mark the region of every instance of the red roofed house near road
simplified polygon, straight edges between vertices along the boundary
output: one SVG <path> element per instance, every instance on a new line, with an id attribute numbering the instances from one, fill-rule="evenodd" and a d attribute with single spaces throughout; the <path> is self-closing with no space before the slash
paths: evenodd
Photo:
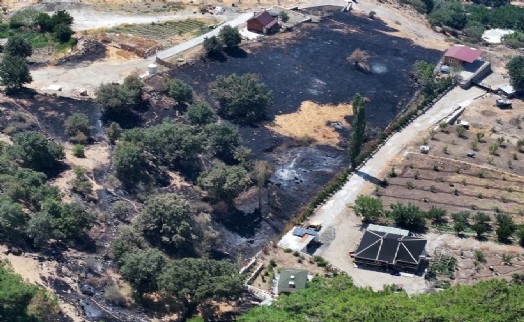
<path id="1" fill-rule="evenodd" d="M 258 13 L 255 13 L 254 17 L 250 18 L 247 22 L 247 29 L 250 31 L 258 32 L 266 34 L 275 31 L 278 27 L 278 21 L 277 17 L 273 16 L 267 11 L 263 11 Z"/>
<path id="2" fill-rule="evenodd" d="M 454 45 L 445 53 L 444 58 L 444 64 L 451 66 L 456 66 L 460 65 L 465 62 L 468 63 L 472 63 L 480 57 L 483 53 L 483 51 L 478 49 L 472 48 L 462 45 Z"/>

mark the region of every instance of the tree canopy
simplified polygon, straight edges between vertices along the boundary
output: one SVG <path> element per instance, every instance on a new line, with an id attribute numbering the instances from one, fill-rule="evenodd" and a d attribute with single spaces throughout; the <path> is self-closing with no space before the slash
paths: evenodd
<path id="1" fill-rule="evenodd" d="M 420 208 L 413 204 L 409 203 L 406 205 L 398 203 L 391 206 L 392 209 L 389 215 L 395 221 L 396 225 L 408 230 L 413 231 L 423 231 L 426 226 L 424 212 Z"/>
<path id="2" fill-rule="evenodd" d="M 167 81 L 167 87 L 168 95 L 179 103 L 191 102 L 193 97 L 193 90 L 191 86 L 179 79 L 172 79 Z"/>
<path id="3" fill-rule="evenodd" d="M 227 76 L 219 76 L 215 81 L 210 84 L 210 94 L 220 103 L 219 113 L 226 117 L 241 123 L 253 124 L 266 118 L 267 107 L 272 103 L 271 92 L 264 83 L 260 82 L 254 74 L 245 74 L 241 75 L 234 74 Z"/>
<path id="4" fill-rule="evenodd" d="M 212 37 L 205 37 L 203 43 L 203 47 L 205 51 L 208 55 L 216 54 L 222 50 L 223 43 L 222 42 L 219 38 L 215 36 L 210 36 Z"/>
<path id="5" fill-rule="evenodd" d="M 198 125 L 206 125 L 215 121 L 216 121 L 217 117 L 214 110 L 206 103 L 196 103 L 189 106 L 187 110 L 187 116 L 191 124 Z"/>
<path id="6" fill-rule="evenodd" d="M 225 46 L 230 48 L 238 46 L 241 42 L 242 39 L 239 31 L 238 28 L 230 26 L 231 25 L 226 25 L 219 31 L 219 36 Z"/>
<path id="7" fill-rule="evenodd" d="M 119 142 L 116 146 L 113 158 L 116 176 L 123 184 L 128 186 L 141 181 L 146 181 L 144 176 L 147 164 L 147 160 L 144 153 L 143 149 L 135 144 L 130 142 Z"/>
<path id="8" fill-rule="evenodd" d="M 524 285 L 496 279 L 478 283 L 474 285 L 458 285 L 442 291 L 428 294 L 409 296 L 404 292 L 394 292 L 392 288 L 388 288 L 384 291 L 375 292 L 369 288 L 361 288 L 354 285 L 349 277 L 342 275 L 332 278 L 316 278 L 306 289 L 287 296 L 281 296 L 270 306 L 258 306 L 237 319 L 241 322 L 320 321 L 332 322 L 339 321 L 404 321 L 408 322 L 423 321 L 519 321 L 522 315 L 520 299 L 524 296 Z"/>
<path id="9" fill-rule="evenodd" d="M 515 56 L 508 62 L 506 66 L 510 77 L 510 82 L 514 89 L 521 92 L 524 91 L 524 56 Z"/>
<path id="10" fill-rule="evenodd" d="M 63 148 L 60 144 L 47 140 L 46 137 L 39 133 L 31 131 L 27 131 L 25 132 L 18 133 L 13 136 L 13 145 L 9 150 L 9 154 L 23 166 L 34 170 L 48 173 L 57 165 L 58 161 L 63 159 L 65 156 Z"/>
<path id="11" fill-rule="evenodd" d="M 237 127 L 231 124 L 222 122 L 223 123 L 215 123 L 207 125 L 206 129 L 208 133 L 208 138 L 211 146 L 217 155 L 225 161 L 231 161 L 234 157 L 234 153 L 236 149 L 240 144 L 240 135 Z"/>
<path id="12" fill-rule="evenodd" d="M 102 105 L 104 112 L 107 116 L 114 117 L 125 115 L 131 111 L 131 109 L 139 105 L 142 101 L 143 84 L 137 76 L 129 76 L 125 78 L 123 85 L 110 83 L 100 85 L 96 90 L 95 94 L 96 96 L 95 101 L 101 105 Z"/>
<path id="13" fill-rule="evenodd" d="M 361 216 L 363 221 L 368 222 L 374 222 L 380 217 L 384 215 L 384 211 L 382 202 L 380 199 L 368 196 L 363 195 L 359 195 L 355 201 L 354 211 L 356 215 Z"/>
<path id="14" fill-rule="evenodd" d="M 6 55 L 17 56 L 25 58 L 32 55 L 33 51 L 31 44 L 21 36 L 14 36 L 9 38 L 4 50 Z"/>
<path id="15" fill-rule="evenodd" d="M 208 191 L 217 199 L 223 200 L 231 203 L 238 195 L 241 192 L 250 185 L 251 181 L 247 172 L 242 166 L 229 166 L 221 164 L 217 164 L 209 171 L 201 174 L 198 180 L 199 185 L 203 188 Z"/>
<path id="16" fill-rule="evenodd" d="M 31 83 L 33 79 L 32 78 L 25 58 L 20 56 L 9 55 L 5 55 L 2 60 L 0 64 L 0 72 L 1 84 L 6 87 L 8 91 L 11 91 L 19 89 L 25 84 Z"/>

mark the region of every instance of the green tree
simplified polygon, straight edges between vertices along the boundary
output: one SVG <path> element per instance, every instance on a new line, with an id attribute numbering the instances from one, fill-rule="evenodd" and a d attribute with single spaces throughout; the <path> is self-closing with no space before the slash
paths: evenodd
<path id="1" fill-rule="evenodd" d="M 26 40 L 22 37 L 16 35 L 9 38 L 4 50 L 5 55 L 16 56 L 25 58 L 32 55 L 33 51 L 31 44 Z"/>
<path id="2" fill-rule="evenodd" d="M 501 279 L 494 279 L 477 283 L 473 285 L 455 285 L 447 289 L 429 294 L 408 296 L 405 292 L 395 292 L 390 287 L 378 292 L 367 288 L 357 287 L 347 275 L 341 274 L 333 278 L 319 277 L 310 282 L 305 290 L 293 293 L 288 296 L 281 296 L 270 306 L 259 306 L 238 317 L 238 322 L 278 322 L 282 321 L 291 322 L 307 321 L 310 317 L 314 316 L 316 321 L 417 321 L 425 320 L 430 321 L 517 321 L 521 320 L 522 312 L 521 303 L 518 299 L 522 296 L 524 285 L 517 283 L 523 279 L 515 276 L 516 283 L 512 283 Z M 503 300 L 501 306 L 501 297 L 515 300 Z"/>
<path id="3" fill-rule="evenodd" d="M 128 142 L 119 142 L 116 146 L 113 158 L 116 176 L 124 185 L 128 186 L 141 181 L 145 181 L 145 170 L 147 165 L 147 161 L 143 149 L 135 144 Z"/>
<path id="4" fill-rule="evenodd" d="M 432 25 L 441 25 L 450 27 L 454 29 L 461 30 L 464 28 L 468 20 L 463 4 L 456 2 L 441 2 L 434 11 L 429 14 L 429 20 Z"/>
<path id="5" fill-rule="evenodd" d="M 0 312 L 2 320 L 13 322 L 46 322 L 57 321 L 59 309 L 57 297 L 38 287 L 25 282 L 20 275 L 14 273 L 6 260 L 0 263 L 0 304 L 1 302 Z"/>
<path id="6" fill-rule="evenodd" d="M 17 160 L 22 166 L 30 168 L 37 171 L 49 172 L 55 168 L 59 160 L 62 160 L 65 156 L 63 148 L 61 145 L 52 141 L 48 141 L 46 137 L 39 133 L 31 131 L 16 133 L 13 137 L 13 144 L 9 151 L 9 153 L 13 159 Z"/>
<path id="7" fill-rule="evenodd" d="M 215 81 L 210 84 L 210 93 L 220 104 L 219 113 L 228 118 L 230 118 L 239 122 L 251 124 L 262 120 L 266 118 L 266 112 L 267 108 L 271 103 L 271 92 L 264 83 L 258 81 L 254 74 L 244 74 L 242 75 L 232 74 L 228 76 L 219 76 Z"/>
<path id="8" fill-rule="evenodd" d="M 195 253 L 193 237 L 197 235 L 197 225 L 193 220 L 189 202 L 182 196 L 175 194 L 165 194 L 151 197 L 146 202 L 142 210 L 135 220 L 135 225 L 139 231 L 143 233 L 144 237 L 153 244 L 166 246 L 172 252 L 187 256 Z"/>
<path id="9" fill-rule="evenodd" d="M 279 13 L 279 17 L 282 22 L 287 23 L 285 22 L 289 21 L 289 17 L 290 18 L 287 12 L 285 11 L 280 11 Z"/>
<path id="10" fill-rule="evenodd" d="M 364 222 L 376 222 L 378 218 L 384 216 L 384 210 L 382 200 L 370 196 L 360 195 L 355 200 L 354 212 L 357 216 L 361 216 Z"/>
<path id="11" fill-rule="evenodd" d="M 489 231 L 490 227 L 489 225 L 490 219 L 489 215 L 479 212 L 473 217 L 474 222 L 473 226 L 471 228 L 476 232 L 477 236 L 477 238 L 482 238 L 483 234 Z"/>
<path id="12" fill-rule="evenodd" d="M 217 117 L 214 110 L 207 103 L 203 102 L 204 103 L 198 103 L 190 105 L 187 110 L 187 116 L 190 122 L 195 125 L 206 125 L 212 123 L 216 121 Z"/>
<path id="13" fill-rule="evenodd" d="M 514 56 L 506 65 L 510 79 L 510 82 L 514 89 L 518 91 L 524 91 L 524 56 Z"/>
<path id="14" fill-rule="evenodd" d="M 158 286 L 161 291 L 167 295 L 175 298 L 185 307 L 184 318 L 188 318 L 195 314 L 199 305 L 209 300 L 237 299 L 244 290 L 243 282 L 243 278 L 238 272 L 237 268 L 225 261 L 221 261 L 202 259 L 188 258 L 169 262 L 158 279 Z"/>
<path id="15" fill-rule="evenodd" d="M 190 175 L 198 165 L 198 155 L 202 152 L 204 145 L 204 141 L 203 137 L 196 127 L 189 125 L 177 123 L 170 119 L 164 119 L 164 121 L 160 124 L 135 133 L 131 131 L 126 131 L 123 136 L 124 140 L 135 142 L 141 142 L 147 151 L 157 157 L 162 163 L 185 170 Z"/>
<path id="16" fill-rule="evenodd" d="M 512 217 L 510 215 L 503 213 L 501 213 L 496 215 L 497 228 L 496 231 L 497 236 L 500 241 L 507 241 L 515 232 L 517 227 L 514 222 Z"/>
<path id="17" fill-rule="evenodd" d="M 64 43 L 68 42 L 71 38 L 73 31 L 70 26 L 62 23 L 55 26 L 54 27 L 54 31 L 53 33 L 55 37 L 60 43 Z"/>
<path id="18" fill-rule="evenodd" d="M 521 228 L 517 230 L 516 234 L 520 245 L 524 247 L 524 227 L 521 227 Z"/>
<path id="19" fill-rule="evenodd" d="M 30 74 L 26 59 L 24 57 L 8 55 L 5 55 L 2 60 L 0 67 L 0 79 L 2 85 L 6 87 L 7 91 L 13 91 L 21 88 L 25 84 L 31 83 L 33 80 Z"/>
<path id="20" fill-rule="evenodd" d="M 466 211 L 462 211 L 460 212 L 454 213 L 452 214 L 452 218 L 454 222 L 454 224 L 453 228 L 457 234 L 464 231 L 469 225 L 469 223 L 470 213 Z"/>
<path id="21" fill-rule="evenodd" d="M 131 284 L 137 291 L 140 295 L 147 292 L 154 292 L 158 290 L 157 283 L 156 281 L 166 263 L 166 259 L 162 252 L 155 249 L 148 249 L 146 250 L 142 250 L 127 254 L 123 257 L 119 271 L 124 279 L 131 283 Z"/>
<path id="22" fill-rule="evenodd" d="M 205 37 L 203 43 L 203 47 L 205 51 L 208 55 L 215 54 L 221 51 L 223 46 L 222 42 L 219 38 L 215 36 L 210 36 L 212 37 Z"/>
<path id="23" fill-rule="evenodd" d="M 91 227 L 95 220 L 95 216 L 89 213 L 78 203 L 70 203 L 66 204 L 56 200 L 48 200 L 42 205 L 42 210 L 39 214 L 35 215 L 32 219 L 36 216 L 42 216 L 50 221 L 52 232 L 50 236 L 47 239 L 53 238 L 58 239 L 73 239 L 79 236 L 87 229 Z"/>
<path id="24" fill-rule="evenodd" d="M 235 151 L 240 144 L 240 135 L 237 127 L 231 124 L 222 122 L 223 123 L 215 123 L 207 125 L 206 128 L 210 145 L 218 156 L 224 160 L 229 161 L 233 160 L 233 156 Z"/>
<path id="25" fill-rule="evenodd" d="M 361 95 L 357 93 L 353 98 L 351 103 L 353 110 L 353 115 L 352 130 L 350 144 L 350 154 L 351 164 L 354 169 L 358 164 L 358 156 L 360 155 L 362 146 L 364 142 L 365 136 L 366 121 L 365 114 L 365 99 Z"/>
<path id="26" fill-rule="evenodd" d="M 34 21 L 39 27 L 41 32 L 48 32 L 52 31 L 53 27 L 53 23 L 52 19 L 50 15 L 44 12 L 40 12 L 35 18 Z"/>
<path id="27" fill-rule="evenodd" d="M 389 214 L 390 216 L 395 222 L 399 227 L 413 231 L 421 231 L 425 230 L 426 226 L 424 215 L 424 212 L 418 207 L 410 203 L 406 205 L 399 203 L 391 206 L 391 211 Z"/>
<path id="28" fill-rule="evenodd" d="M 485 30 L 484 26 L 479 22 L 475 21 L 469 21 L 465 26 L 463 30 L 464 34 L 468 39 L 469 41 L 476 42 L 481 42 L 482 40 L 482 36 Z"/>
<path id="29" fill-rule="evenodd" d="M 109 83 L 100 85 L 96 90 L 95 94 L 96 96 L 95 101 L 103 107 L 103 112 L 109 116 L 118 116 L 123 114 L 125 115 L 131 111 L 131 109 L 139 105 L 142 101 L 143 84 L 137 76 L 129 76 L 125 78 L 123 85 Z"/>
<path id="30" fill-rule="evenodd" d="M 216 199 L 223 200 L 230 203 L 246 188 L 250 185 L 251 181 L 246 170 L 240 166 L 228 166 L 220 164 L 214 166 L 211 170 L 202 174 L 198 179 L 198 184 L 204 189 L 212 194 Z"/>
<path id="31" fill-rule="evenodd" d="M 58 10 L 60 11 L 55 12 L 51 17 L 54 28 L 55 27 L 62 24 L 69 26 L 73 24 L 74 19 L 67 11 L 63 10 Z"/>
<path id="32" fill-rule="evenodd" d="M 90 137 L 91 130 L 88 117 L 84 114 L 80 113 L 74 113 L 67 118 L 64 124 L 65 126 L 65 131 L 67 135 L 71 138 L 76 137 L 80 133 L 87 138 Z"/>
<path id="33" fill-rule="evenodd" d="M 134 226 L 130 225 L 121 226 L 116 237 L 112 240 L 110 247 L 110 252 L 112 256 L 119 265 L 123 265 L 123 260 L 126 255 L 139 252 L 147 248 L 146 245 L 147 244 L 140 232 Z"/>
<path id="34" fill-rule="evenodd" d="M 432 220 L 436 223 L 440 223 L 444 222 L 444 219 L 447 213 L 446 210 L 432 206 L 426 213 L 426 217 Z"/>
<path id="35" fill-rule="evenodd" d="M 0 238 L 4 238 L 9 240 L 14 238 L 19 237 L 20 234 L 27 221 L 27 218 L 22 208 L 19 204 L 14 202 L 6 196 L 0 196 Z"/>
<path id="36" fill-rule="evenodd" d="M 168 95 L 179 103 L 183 103 L 192 101 L 193 95 L 193 90 L 191 86 L 179 79 L 171 79 L 167 81 Z"/>
<path id="37" fill-rule="evenodd" d="M 106 132 L 105 132 L 107 136 L 112 143 L 116 142 L 120 137 L 123 131 L 122 127 L 117 123 L 115 122 L 111 122 L 111 124 L 107 127 Z"/>
<path id="38" fill-rule="evenodd" d="M 240 44 L 242 39 L 239 31 L 238 28 L 230 26 L 231 25 L 226 25 L 220 30 L 219 35 L 219 37 L 224 45 L 229 48 L 236 47 Z"/>

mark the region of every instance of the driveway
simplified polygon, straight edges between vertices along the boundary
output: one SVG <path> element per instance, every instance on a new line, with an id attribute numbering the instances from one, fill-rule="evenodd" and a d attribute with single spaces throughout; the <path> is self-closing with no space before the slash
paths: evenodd
<path id="1" fill-rule="evenodd" d="M 424 114 L 407 126 L 404 130 L 393 135 L 386 143 L 368 162 L 349 178 L 345 185 L 322 206 L 315 213 L 310 220 L 322 222 L 324 227 L 321 233 L 322 246 L 314 254 L 322 256 L 331 263 L 349 274 L 357 284 L 364 286 L 370 286 L 376 289 L 381 289 L 383 284 L 403 284 L 407 292 L 418 293 L 424 284 L 420 277 L 396 277 L 388 274 L 355 268 L 347 253 L 356 249 L 363 233 L 360 227 L 361 221 L 348 206 L 353 204 L 357 196 L 361 194 L 367 194 L 373 190 L 374 186 L 372 182 L 376 179 L 381 179 L 394 160 L 402 158 L 402 153 L 407 146 L 427 135 L 428 129 L 450 114 L 459 106 L 467 106 L 479 97 L 485 94 L 483 90 L 473 87 L 466 91 L 457 87 L 446 95 Z"/>

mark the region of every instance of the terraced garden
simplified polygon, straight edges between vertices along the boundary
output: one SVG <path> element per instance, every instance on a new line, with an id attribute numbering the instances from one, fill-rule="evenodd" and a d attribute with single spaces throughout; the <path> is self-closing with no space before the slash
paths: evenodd
<path id="1" fill-rule="evenodd" d="M 106 32 L 111 33 L 121 33 L 153 40 L 160 42 L 164 42 L 178 36 L 189 34 L 193 36 L 198 36 L 209 30 L 208 26 L 217 22 L 210 19 L 187 19 L 185 20 L 176 20 L 159 23 L 128 25 L 124 25 L 110 29 Z"/>

